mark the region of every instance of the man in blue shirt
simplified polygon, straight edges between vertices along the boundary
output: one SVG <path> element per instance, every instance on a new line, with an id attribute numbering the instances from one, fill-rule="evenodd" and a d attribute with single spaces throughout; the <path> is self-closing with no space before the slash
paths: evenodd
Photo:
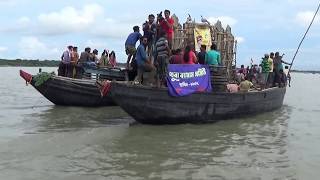
<path id="1" fill-rule="evenodd" d="M 137 75 L 134 82 L 138 84 L 142 82 L 142 76 L 144 72 L 149 72 L 153 70 L 154 70 L 154 68 L 150 61 L 148 59 L 147 52 L 146 54 L 146 49 L 148 42 L 148 41 L 147 37 L 142 37 L 141 43 L 140 44 L 137 49 L 136 56 L 135 56 L 138 68 L 137 71 Z"/>
<path id="2" fill-rule="evenodd" d="M 129 70 L 129 66 L 131 59 L 134 59 L 136 51 L 136 47 L 135 49 L 136 43 L 142 36 L 139 31 L 139 26 L 134 26 L 133 29 L 134 32 L 129 34 L 125 43 L 125 50 L 127 55 L 128 55 L 127 63 L 127 67 Z"/>

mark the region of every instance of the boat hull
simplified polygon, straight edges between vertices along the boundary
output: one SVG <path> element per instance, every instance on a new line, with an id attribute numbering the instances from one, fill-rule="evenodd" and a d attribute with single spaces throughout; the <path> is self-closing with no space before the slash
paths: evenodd
<path id="1" fill-rule="evenodd" d="M 183 97 L 173 97 L 169 95 L 167 89 L 161 89 L 131 85 L 120 83 L 112 82 L 111 87 L 111 96 L 114 101 L 138 122 L 150 124 L 166 124 L 189 123 L 203 123 L 212 122 L 223 119 L 237 118 L 270 111 L 280 108 L 282 105 L 286 90 L 286 88 L 274 88 L 262 91 L 258 91 L 245 93 L 220 93 L 216 92 L 208 93 L 197 93 Z"/>
<path id="2" fill-rule="evenodd" d="M 99 89 L 96 84 L 96 80 L 89 80 L 75 79 L 64 77 L 57 76 L 53 75 L 53 76 L 41 85 L 39 86 L 35 86 L 35 82 L 31 77 L 29 83 L 46 98 L 54 104 L 56 105 L 71 106 L 83 106 L 87 107 L 106 106 L 112 106 L 116 105 L 109 95 L 102 97 Z M 27 81 L 26 75 L 31 76 L 31 75 L 24 72 L 22 74 L 20 71 L 20 75 Z"/>

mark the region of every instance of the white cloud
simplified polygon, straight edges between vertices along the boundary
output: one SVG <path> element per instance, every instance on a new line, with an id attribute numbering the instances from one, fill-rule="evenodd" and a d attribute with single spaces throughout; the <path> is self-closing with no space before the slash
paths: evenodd
<path id="1" fill-rule="evenodd" d="M 31 23 L 31 22 L 30 18 L 26 17 L 27 16 L 23 16 L 21 17 L 15 21 L 12 22 L 12 24 L 8 24 L 8 25 L 2 27 L 2 29 L 0 26 L 0 31 L 5 32 L 19 32 L 23 31 L 25 32 L 29 30 L 28 27 Z"/>
<path id="2" fill-rule="evenodd" d="M 208 20 L 211 24 L 215 24 L 218 20 L 221 21 L 223 27 L 226 28 L 227 25 L 230 25 L 232 28 L 237 22 L 237 20 L 231 17 L 227 16 L 221 16 L 217 17 L 209 17 Z"/>
<path id="3" fill-rule="evenodd" d="M 0 46 L 0 53 L 2 53 L 8 50 L 8 48 L 3 46 Z"/>
<path id="4" fill-rule="evenodd" d="M 86 41 L 85 43 L 85 47 L 89 47 L 93 50 L 94 49 L 96 49 L 100 51 L 104 49 L 107 49 L 107 45 L 108 47 L 107 43 L 106 43 L 99 41 L 94 40 L 96 41 L 94 41 L 90 39 L 91 40 Z"/>
<path id="5" fill-rule="evenodd" d="M 245 42 L 245 38 L 243 37 L 237 36 L 239 37 L 234 38 L 236 39 L 238 44 L 240 44 L 244 42 Z"/>
<path id="6" fill-rule="evenodd" d="M 15 0 L 0 0 L 0 5 L 3 6 L 13 6 L 17 5 L 17 1 Z"/>
<path id="7" fill-rule="evenodd" d="M 310 11 L 303 11 L 305 12 L 300 12 L 297 14 L 295 19 L 297 23 L 298 23 L 303 26 L 309 25 L 314 15 L 314 12 Z M 319 16 L 316 16 L 314 23 L 317 24 L 319 24 L 320 23 L 320 19 Z"/>
<path id="8" fill-rule="evenodd" d="M 29 37 L 22 37 L 18 45 L 19 49 L 20 56 L 24 58 L 35 59 L 45 59 L 50 58 L 55 59 L 59 59 L 59 52 L 58 48 L 50 47 L 46 45 L 46 44 L 42 42 L 36 37 L 32 36 L 27 36 Z"/>
<path id="9" fill-rule="evenodd" d="M 104 12 L 102 7 L 100 5 L 96 4 L 89 4 L 91 5 L 86 5 L 81 9 L 77 9 L 71 6 L 63 8 L 62 10 L 58 12 L 54 12 L 47 14 L 42 14 L 38 16 L 38 20 L 40 24 L 41 27 L 44 28 L 44 33 L 47 34 L 55 34 L 53 35 L 68 33 L 77 32 L 90 29 L 96 22 L 96 21 L 99 17 L 103 15 Z"/>
<path id="10" fill-rule="evenodd" d="M 110 18 L 108 18 L 104 20 L 102 24 L 105 24 L 105 26 L 96 26 L 96 28 L 91 30 L 91 33 L 94 35 L 105 38 L 118 38 L 125 39 L 127 35 L 133 31 L 132 28 L 132 27 L 136 25 L 140 25 L 142 23 L 138 23 L 137 20 L 132 20 L 130 23 L 127 19 L 123 21 L 122 20 L 122 19 L 117 20 Z"/>
<path id="11" fill-rule="evenodd" d="M 23 16 L 21 17 L 17 20 L 17 24 L 23 26 L 28 25 L 31 21 L 29 17 Z"/>

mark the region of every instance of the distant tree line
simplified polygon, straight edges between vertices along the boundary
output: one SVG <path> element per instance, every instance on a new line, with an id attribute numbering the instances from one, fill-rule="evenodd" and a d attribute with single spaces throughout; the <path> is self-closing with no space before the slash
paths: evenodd
<path id="1" fill-rule="evenodd" d="M 60 61 L 54 60 L 28 60 L 20 59 L 12 60 L 0 59 L 0 66 L 15 66 L 32 67 L 57 67 L 59 65 Z"/>

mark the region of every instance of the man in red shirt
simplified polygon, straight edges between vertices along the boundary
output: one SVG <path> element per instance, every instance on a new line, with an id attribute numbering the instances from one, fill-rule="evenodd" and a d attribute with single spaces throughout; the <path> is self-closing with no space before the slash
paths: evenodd
<path id="1" fill-rule="evenodd" d="M 173 28 L 174 22 L 173 18 L 170 17 L 170 12 L 169 10 L 165 10 L 164 12 L 165 16 L 165 18 L 161 19 L 160 24 L 161 29 L 165 32 L 166 32 L 167 36 L 168 44 L 170 49 L 172 49 L 172 45 L 173 41 L 174 32 Z"/>

